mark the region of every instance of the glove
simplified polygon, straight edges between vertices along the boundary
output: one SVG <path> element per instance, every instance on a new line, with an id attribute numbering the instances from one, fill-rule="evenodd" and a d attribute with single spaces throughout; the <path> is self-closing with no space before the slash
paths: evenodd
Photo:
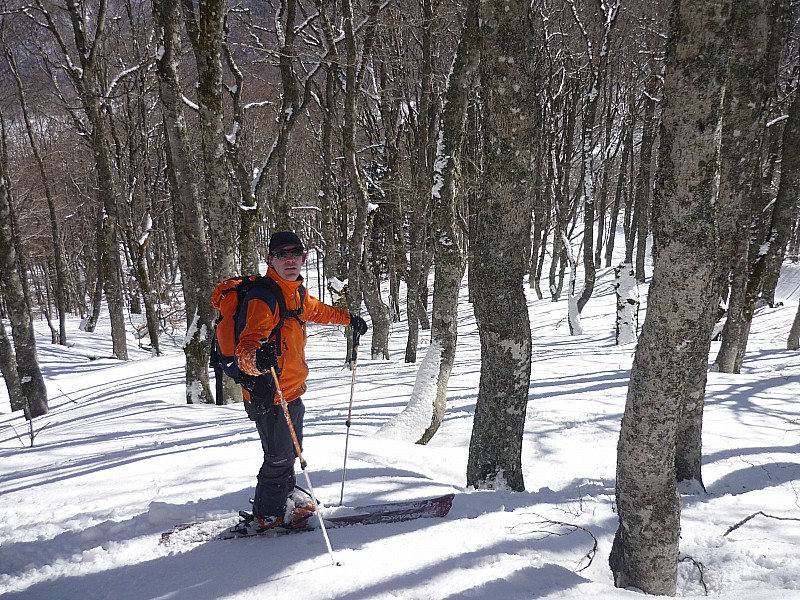
<path id="1" fill-rule="evenodd" d="M 256 377 L 260 375 L 259 371 L 256 364 L 256 356 L 257 349 L 249 348 L 244 349 L 237 349 L 236 356 L 239 368 L 245 374 Z"/>
<path id="2" fill-rule="evenodd" d="M 263 343 L 258 349 L 255 354 L 255 361 L 258 371 L 263 374 L 270 374 L 272 368 L 278 369 L 278 364 L 277 357 L 275 353 L 274 343 L 270 342 L 271 343 Z"/>
<path id="3" fill-rule="evenodd" d="M 350 325 L 355 332 L 360 336 L 365 334 L 368 330 L 368 326 L 365 320 L 359 316 L 352 313 L 350 313 Z"/>

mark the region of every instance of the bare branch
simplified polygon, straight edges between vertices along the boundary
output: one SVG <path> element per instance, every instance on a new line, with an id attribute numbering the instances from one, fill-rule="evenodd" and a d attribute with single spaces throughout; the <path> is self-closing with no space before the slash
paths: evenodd
<path id="1" fill-rule="evenodd" d="M 743 519 L 737 523 L 728 528 L 723 535 L 723 537 L 731 533 L 752 519 L 759 515 L 768 518 L 784 521 L 800 521 L 800 518 L 784 517 L 776 516 L 764 513 L 763 511 L 758 511 Z"/>

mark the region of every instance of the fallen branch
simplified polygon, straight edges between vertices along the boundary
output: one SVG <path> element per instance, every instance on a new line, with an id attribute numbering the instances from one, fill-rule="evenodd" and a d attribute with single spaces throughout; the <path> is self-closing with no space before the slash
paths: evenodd
<path id="1" fill-rule="evenodd" d="M 726 536 L 740 527 L 752 519 L 759 515 L 764 517 L 784 521 L 800 521 L 800 518 L 783 517 L 767 514 L 762 511 L 758 511 L 750 515 L 745 518 L 727 529 L 723 536 Z"/>
<path id="2" fill-rule="evenodd" d="M 678 562 L 690 562 L 694 565 L 697 570 L 699 574 L 699 580 L 704 590 L 704 595 L 708 595 L 708 589 L 706 584 L 704 580 L 704 572 L 705 568 L 703 564 L 690 556 L 685 556 Z"/>
<path id="3" fill-rule="evenodd" d="M 543 518 L 539 515 L 535 515 L 541 517 L 543 521 L 536 522 L 535 525 L 553 525 L 563 527 L 569 529 L 567 533 L 553 531 L 545 529 L 534 529 L 526 533 L 535 533 L 544 534 L 541 539 L 553 536 L 560 536 L 569 535 L 579 530 L 584 532 L 591 537 L 593 542 L 592 547 L 578 562 L 578 566 L 585 560 L 589 560 L 586 564 L 575 571 L 577 573 L 587 569 L 592 563 L 597 551 L 598 545 L 597 539 L 589 529 L 575 524 L 552 520 Z M 511 529 L 516 529 L 517 525 Z"/>

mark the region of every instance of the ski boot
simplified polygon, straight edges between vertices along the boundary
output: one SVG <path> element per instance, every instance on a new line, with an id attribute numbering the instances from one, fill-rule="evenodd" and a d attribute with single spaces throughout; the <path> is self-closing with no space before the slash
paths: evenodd
<path id="1" fill-rule="evenodd" d="M 289 529 L 301 529 L 309 527 L 309 520 L 315 515 L 315 504 L 310 495 L 299 487 L 295 487 L 286 502 L 286 507 L 281 527 Z"/>

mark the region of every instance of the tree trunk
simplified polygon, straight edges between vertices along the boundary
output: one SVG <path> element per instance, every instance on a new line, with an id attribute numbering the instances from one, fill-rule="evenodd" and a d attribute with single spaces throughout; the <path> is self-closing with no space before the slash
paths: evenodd
<path id="1" fill-rule="evenodd" d="M 627 176 L 629 158 L 632 154 L 633 144 L 632 126 L 631 125 L 632 118 L 629 116 L 624 122 L 621 137 L 623 146 L 616 186 L 614 199 L 611 212 L 611 222 L 609 228 L 609 238 L 606 246 L 605 259 L 605 267 L 610 267 L 612 263 L 615 242 L 616 230 L 620 211 L 623 204 L 623 196 L 628 193 L 626 190 L 628 181 Z"/>
<path id="2" fill-rule="evenodd" d="M 644 101 L 643 130 L 640 151 L 640 161 L 636 181 L 634 203 L 634 212 L 635 218 L 632 227 L 636 228 L 635 265 L 636 277 L 637 281 L 642 283 L 646 280 L 645 265 L 646 244 L 649 228 L 649 209 L 651 202 L 651 174 L 652 152 L 655 135 L 655 120 L 656 100 L 649 94 L 645 94 Z"/>
<path id="3" fill-rule="evenodd" d="M 18 71 L 15 58 L 12 49 L 4 45 L 5 54 L 15 80 L 27 134 L 43 184 L 48 207 L 51 238 L 53 246 L 53 260 L 56 278 L 54 293 L 59 322 L 57 343 L 67 345 L 66 321 L 67 303 L 67 286 L 64 266 L 63 249 L 59 228 L 59 220 L 56 212 L 54 195 L 41 152 L 33 130 L 33 125 L 30 119 L 25 91 Z"/>
<path id="4" fill-rule="evenodd" d="M 761 153 L 753 150 L 761 148 L 766 125 L 768 97 L 773 93 L 778 72 L 780 54 L 785 38 L 789 0 L 768 1 L 776 10 L 767 10 L 767 0 L 739 0 L 734 7 L 741 26 L 737 28 L 732 53 L 724 108 L 725 112 L 720 153 L 721 157 L 720 196 L 725 200 L 720 204 L 729 211 L 720 218 L 721 248 L 731 250 L 721 256 L 721 278 L 731 283 L 726 321 L 722 333 L 722 343 L 715 362 L 720 372 L 738 374 L 743 360 L 753 311 L 748 301 L 749 280 L 757 291 L 762 279 L 750 269 L 750 255 L 757 253 L 756 260 L 763 261 L 759 240 L 757 248 L 751 248 L 751 213 L 759 210 L 762 203 Z M 789 150 L 783 156 L 790 170 L 795 146 L 783 146 Z M 787 237 L 775 251 L 782 257 Z M 787 182 L 792 173 L 786 173 Z"/>
<path id="5" fill-rule="evenodd" d="M 410 257 L 407 278 L 407 300 L 408 334 L 404 362 L 416 362 L 420 324 L 423 320 L 425 308 L 422 299 L 423 290 L 427 288 L 427 270 L 425 266 L 428 261 L 428 246 L 431 194 L 433 172 L 435 125 L 437 121 L 438 105 L 434 96 L 434 23 L 433 2 L 429 0 L 422 0 L 420 4 L 422 12 L 421 19 L 421 45 L 422 53 L 420 69 L 421 86 L 416 117 L 413 125 L 414 141 L 412 164 L 413 196 L 410 220 Z"/>
<path id="6" fill-rule="evenodd" d="M 101 54 L 106 34 L 106 3 L 101 3 L 93 26 L 86 22 L 82 4 L 68 1 L 67 6 L 72 26 L 73 39 L 81 67 L 79 71 L 72 69 L 68 71 L 79 94 L 90 128 L 90 143 L 94 157 L 98 200 L 103 209 L 102 224 L 98 241 L 102 252 L 102 257 L 100 270 L 111 322 L 113 353 L 120 360 L 128 360 L 126 326 L 124 311 L 124 297 L 121 277 L 121 265 L 116 234 L 117 226 L 117 203 L 114 165 L 108 145 L 109 129 L 102 90 L 102 68 L 98 61 Z M 87 38 L 86 31 L 93 28 L 93 38 Z M 56 32 L 56 26 L 51 24 L 52 31 Z"/>
<path id="7" fill-rule="evenodd" d="M 617 345 L 631 343 L 636 341 L 638 332 L 638 314 L 640 306 L 639 294 L 633 266 L 629 263 L 621 263 L 615 270 L 615 282 L 614 286 L 617 300 L 617 309 L 615 339 Z"/>
<path id="8" fill-rule="evenodd" d="M 208 229 L 211 246 L 211 267 L 214 280 L 220 280 L 235 274 L 234 253 L 235 246 L 232 223 L 238 213 L 230 191 L 225 141 L 222 69 L 223 43 L 223 28 L 227 4 L 225 0 L 199 0 L 199 21 L 195 22 L 193 0 L 183 0 L 183 18 L 193 46 L 197 68 L 197 87 L 202 145 L 202 164 L 205 199 L 209 218 Z"/>
<path id="9" fill-rule="evenodd" d="M 364 183 L 357 155 L 356 139 L 357 109 L 368 58 L 371 54 L 377 25 L 377 15 L 380 8 L 380 0 L 371 0 L 367 20 L 363 28 L 363 39 L 359 48 L 351 0 L 344 0 L 342 8 L 343 14 L 344 45 L 346 50 L 345 75 L 346 86 L 344 102 L 344 120 L 342 131 L 344 162 L 346 173 L 354 198 L 356 209 L 350 241 L 348 275 L 348 306 L 350 311 L 359 314 L 362 301 L 362 278 L 367 277 L 368 262 L 363 258 L 366 250 L 370 199 Z M 385 320 L 388 332 L 388 312 L 382 311 L 376 314 L 370 313 L 374 329 L 380 320 Z M 388 357 L 388 347 L 377 350 L 373 341 L 372 353 Z"/>
<path id="10" fill-rule="evenodd" d="M 167 143 L 168 174 L 170 182 L 178 259 L 183 280 L 183 289 L 187 320 L 187 332 L 184 350 L 186 357 L 186 403 L 213 403 L 208 374 L 208 363 L 213 310 L 210 299 L 212 289 L 210 264 L 200 203 L 197 178 L 190 158 L 192 154 L 182 108 L 181 82 L 178 67 L 181 54 L 180 29 L 180 9 L 175 2 L 162 3 L 154 0 L 153 9 L 162 31 L 163 52 L 157 62 L 159 86 Z"/>
<path id="11" fill-rule="evenodd" d="M 11 227 L 12 200 L 7 185 L 7 157 L 4 149 L 0 154 L 0 285 L 5 297 L 10 319 L 14 344 L 18 379 L 23 397 L 23 402 L 26 418 L 30 419 L 47 413 L 49 409 L 46 386 L 39 366 L 34 330 L 28 300 L 25 296 L 21 278 L 26 275 L 17 269 L 17 255 L 14 240 L 15 233 Z M 11 396 L 12 407 L 20 405 L 20 398 Z M 3 141 L 2 146 L 5 149 L 5 127 L 2 132 Z"/>
<path id="12" fill-rule="evenodd" d="M 146 263 L 147 248 L 149 241 L 149 230 L 143 233 L 143 238 L 136 244 L 135 268 L 145 307 L 145 312 L 148 334 L 150 340 L 152 351 L 157 356 L 161 354 L 158 335 L 159 331 L 158 317 L 155 307 L 155 299 Z"/>
<path id="13" fill-rule="evenodd" d="M 21 385 L 13 348 L 8 336 L 4 325 L 2 319 L 0 319 L 0 372 L 4 379 L 9 396 L 12 411 L 24 410 L 25 406 L 25 397 Z"/>
<path id="14" fill-rule="evenodd" d="M 103 252 L 102 245 L 97 240 L 95 251 L 95 279 L 92 297 L 91 312 L 83 321 L 80 329 L 90 334 L 95 331 L 102 307 L 103 289 L 103 279 L 101 273 Z M 98 210 L 96 222 L 96 239 L 99 240 L 102 235 L 102 210 Z"/>
<path id="15" fill-rule="evenodd" d="M 800 350 L 800 305 L 799 305 L 792 324 L 787 340 L 787 350 L 794 351 Z"/>
<path id="16" fill-rule="evenodd" d="M 467 467 L 467 485 L 477 488 L 505 488 L 517 491 L 524 491 L 521 452 L 531 367 L 531 333 L 523 280 L 527 269 L 526 250 L 530 242 L 532 203 L 528 187 L 520 183 L 532 180 L 539 122 L 529 100 L 536 94 L 535 63 L 527 2 L 492 0 L 479 4 L 481 90 L 485 110 L 483 124 L 484 171 L 480 198 L 476 205 L 475 237 L 470 244 L 474 252 L 474 307 L 481 344 L 481 374 Z"/>
<path id="17" fill-rule="evenodd" d="M 654 258 L 655 268 L 648 299 L 648 309 L 634 359 L 618 446 L 616 495 L 619 523 L 609 560 L 617 588 L 634 586 L 649 594 L 673 595 L 676 591 L 680 516 L 680 502 L 677 486 L 676 450 L 680 417 L 696 404 L 702 409 L 710 335 L 717 293 L 716 189 L 717 137 L 729 46 L 731 1 L 681 0 L 674 5 L 667 51 L 659 164 L 653 207 Z"/>
<path id="18" fill-rule="evenodd" d="M 447 389 L 457 346 L 457 319 L 458 299 L 466 264 L 463 236 L 458 227 L 457 200 L 461 158 L 465 132 L 465 123 L 470 95 L 479 61 L 478 46 L 478 0 L 471 0 L 467 3 L 465 18 L 459 43 L 448 83 L 444 108 L 442 114 L 437 155 L 434 167 L 433 208 L 435 267 L 430 352 L 440 352 L 437 380 L 431 422 L 419 440 L 420 445 L 428 443 L 439 429 L 445 414 Z"/>
<path id="19" fill-rule="evenodd" d="M 589 92 L 585 109 L 582 116 L 581 128 L 582 148 L 581 152 L 584 220 L 583 258 L 584 268 L 584 284 L 577 301 L 578 314 L 582 311 L 592 295 L 596 278 L 596 272 L 594 260 L 594 225 L 596 210 L 597 176 L 594 165 L 594 131 L 600 99 L 600 90 L 604 85 L 609 57 L 610 45 L 610 35 L 615 25 L 621 0 L 614 2 L 597 2 L 599 16 L 603 19 L 601 25 L 603 34 L 598 56 L 594 56 L 592 45 L 587 37 L 587 49 L 590 65 Z M 579 21 L 578 15 L 574 8 L 574 4 L 570 3 L 573 8 L 575 19 Z"/>

